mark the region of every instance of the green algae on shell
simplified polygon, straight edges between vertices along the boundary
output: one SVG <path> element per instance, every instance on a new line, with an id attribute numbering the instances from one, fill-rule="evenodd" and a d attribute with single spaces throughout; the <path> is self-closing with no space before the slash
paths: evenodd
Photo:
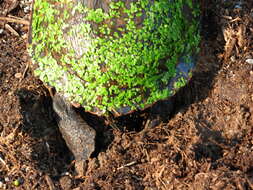
<path id="1" fill-rule="evenodd" d="M 177 74 L 177 66 L 181 58 L 188 59 L 198 51 L 199 37 L 198 29 L 199 17 L 199 8 L 197 3 L 193 3 L 193 0 L 158 0 L 154 1 L 150 0 L 100 1 L 95 4 L 92 0 L 86 1 L 58 0 L 35 0 L 33 9 L 32 24 L 32 42 L 29 49 L 33 60 L 34 72 L 43 82 L 55 87 L 57 91 L 73 102 L 78 102 L 87 110 L 101 115 L 110 112 L 119 112 L 123 114 L 132 110 L 142 109 L 161 99 L 165 99 L 173 94 L 175 90 L 183 86 L 186 82 L 182 77 L 173 83 L 173 89 L 168 87 Z"/>

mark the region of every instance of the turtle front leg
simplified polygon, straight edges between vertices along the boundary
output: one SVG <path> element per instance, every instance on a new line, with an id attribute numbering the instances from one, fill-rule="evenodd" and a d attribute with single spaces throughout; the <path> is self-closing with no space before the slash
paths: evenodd
<path id="1" fill-rule="evenodd" d="M 81 117 L 81 116 L 77 114 L 73 107 L 71 103 L 67 101 L 64 97 L 58 94 L 56 94 L 53 98 L 53 108 L 55 112 L 57 115 L 57 122 L 61 133 L 68 147 L 74 155 L 77 162 L 78 161 L 84 161 L 88 159 L 94 151 L 95 149 L 95 140 L 96 134 L 95 130 L 88 125 Z"/>

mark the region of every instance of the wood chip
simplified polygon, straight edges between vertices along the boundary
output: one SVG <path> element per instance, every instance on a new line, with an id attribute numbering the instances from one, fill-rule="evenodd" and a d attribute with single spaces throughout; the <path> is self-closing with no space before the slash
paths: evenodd
<path id="1" fill-rule="evenodd" d="M 241 21 L 241 18 L 238 17 L 230 21 L 231 22 Z"/>
<path id="2" fill-rule="evenodd" d="M 236 34 L 234 30 L 231 28 L 227 28 L 223 30 L 224 40 L 225 38 L 226 43 L 224 48 L 225 50 L 225 59 L 229 58 L 231 55 L 236 43 L 237 39 L 235 38 Z"/>
<path id="3" fill-rule="evenodd" d="M 45 179 L 49 187 L 49 190 L 56 190 L 56 189 L 52 180 L 48 175 L 45 175 Z"/>
<path id="4" fill-rule="evenodd" d="M 246 63 L 253 65 L 253 59 L 246 59 Z"/>
<path id="5" fill-rule="evenodd" d="M 15 0 L 11 0 L 11 3 L 9 7 L 8 8 L 8 12 L 10 12 L 16 8 L 17 8 L 17 7 L 19 3 L 19 1 Z"/>
<path id="6" fill-rule="evenodd" d="M 132 161 L 132 162 L 126 164 L 122 166 L 117 168 L 117 170 L 123 169 L 123 168 L 132 166 L 136 164 L 137 162 L 136 161 Z"/>
<path id="7" fill-rule="evenodd" d="M 13 76 L 15 76 L 15 78 L 19 79 L 23 76 L 22 75 L 21 73 L 17 73 Z"/>
<path id="8" fill-rule="evenodd" d="M 245 25 L 240 25 L 238 29 L 237 35 L 238 41 L 239 48 L 240 46 L 241 48 L 245 45 L 245 41 L 246 29 Z"/>
<path id="9" fill-rule="evenodd" d="M 4 160 L 0 157 L 0 162 L 6 167 L 8 171 L 10 170 L 8 166 Z"/>
<path id="10" fill-rule="evenodd" d="M 12 17 L 11 18 L 9 17 L 1 17 L 0 15 L 0 20 L 8 22 L 21 24 L 28 25 L 30 24 L 29 21 L 25 20 L 21 18 L 15 17 L 16 18 Z"/>
<path id="11" fill-rule="evenodd" d="M 229 20 L 230 20 L 234 19 L 230 16 L 223 15 L 222 17 Z"/>
<path id="12" fill-rule="evenodd" d="M 20 76 L 20 81 L 19 82 L 23 79 L 24 79 L 29 68 L 29 63 L 26 63 L 26 66 L 24 72 L 23 71 L 21 78 Z"/>
<path id="13" fill-rule="evenodd" d="M 5 28 L 14 35 L 16 36 L 20 36 L 19 35 L 9 24 L 5 24 Z"/>

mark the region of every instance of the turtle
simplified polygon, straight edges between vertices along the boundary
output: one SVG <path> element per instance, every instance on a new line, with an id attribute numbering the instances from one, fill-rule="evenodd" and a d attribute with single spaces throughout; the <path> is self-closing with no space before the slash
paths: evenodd
<path id="1" fill-rule="evenodd" d="M 94 150 L 95 131 L 83 121 L 73 109 L 72 105 L 79 105 L 87 111 L 97 115 L 106 117 L 110 114 L 117 117 L 148 108 L 158 101 L 170 98 L 182 87 L 186 85 L 192 76 L 199 48 L 200 37 L 199 32 L 200 10 L 198 2 L 194 0 L 104 0 L 34 0 L 31 21 L 29 52 L 32 59 L 32 67 L 35 75 L 39 77 L 45 84 L 54 87 L 57 93 L 53 98 L 53 107 L 59 118 L 59 125 L 65 139 L 71 138 L 70 126 L 72 126 L 78 134 L 86 130 L 90 137 L 85 139 L 85 135 L 77 138 L 79 143 L 82 139 L 89 141 L 90 151 L 80 155 L 82 147 L 73 152 L 75 156 L 81 159 L 87 159 Z M 78 144 L 76 138 L 66 145 L 73 149 L 74 144 Z"/>

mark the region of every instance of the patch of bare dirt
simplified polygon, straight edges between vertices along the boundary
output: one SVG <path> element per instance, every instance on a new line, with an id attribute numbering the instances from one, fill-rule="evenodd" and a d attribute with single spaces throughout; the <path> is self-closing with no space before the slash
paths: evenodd
<path id="1" fill-rule="evenodd" d="M 198 63 L 192 79 L 186 87 L 180 90 L 172 100 L 174 108 L 172 115 L 161 113 L 160 117 L 165 121 L 159 123 L 152 114 L 142 113 L 120 118 L 122 129 L 115 126 L 107 128 L 94 116 L 84 114 L 85 120 L 98 131 L 98 147 L 96 152 L 87 164 L 83 166 L 84 174 L 79 176 L 75 171 L 73 155 L 69 152 L 57 128 L 48 92 L 40 81 L 34 77 L 28 67 L 29 59 L 26 50 L 26 41 L 28 29 L 27 21 L 29 16 L 29 1 L 0 0 L 0 127 L 0 189 L 58 190 L 115 189 L 143 190 L 196 189 L 231 189 L 248 190 L 253 189 L 253 65 L 253 2 L 249 0 L 235 1 L 202 1 L 201 5 L 202 13 L 202 36 L 201 51 Z M 163 101 L 159 106 L 168 106 Z"/>

